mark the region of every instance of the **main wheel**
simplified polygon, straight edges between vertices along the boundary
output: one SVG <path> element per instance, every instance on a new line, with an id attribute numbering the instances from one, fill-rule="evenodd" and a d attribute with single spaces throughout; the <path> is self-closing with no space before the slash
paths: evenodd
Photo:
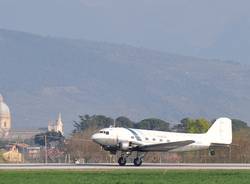
<path id="1" fill-rule="evenodd" d="M 142 159 L 137 157 L 137 158 L 134 159 L 134 165 L 136 166 L 140 166 L 142 163 Z"/>
<path id="2" fill-rule="evenodd" d="M 126 164 L 126 158 L 122 157 L 121 156 L 118 160 L 119 165 L 121 166 L 125 166 Z"/>
<path id="3" fill-rule="evenodd" d="M 215 155 L 215 151 L 213 149 L 209 150 L 209 152 L 210 156 L 214 156 Z"/>

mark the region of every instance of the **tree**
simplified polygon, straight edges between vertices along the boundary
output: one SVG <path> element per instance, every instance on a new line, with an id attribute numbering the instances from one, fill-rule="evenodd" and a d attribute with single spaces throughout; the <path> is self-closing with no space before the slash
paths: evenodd
<path id="1" fill-rule="evenodd" d="M 49 131 L 51 132 L 42 133 L 35 135 L 35 140 L 34 138 L 35 144 L 36 144 L 40 145 L 45 146 L 45 138 L 46 136 L 48 146 L 53 142 L 57 142 L 57 144 L 55 144 L 59 147 L 62 147 L 63 144 L 65 139 L 63 135 L 59 132 Z"/>
<path id="2" fill-rule="evenodd" d="M 88 128 L 89 128 L 89 123 L 91 119 L 92 118 L 88 115 L 83 115 L 85 116 L 79 116 L 80 120 L 79 122 L 74 121 L 74 122 L 73 126 L 76 128 L 73 130 L 73 133 L 81 132 Z"/>
<path id="3" fill-rule="evenodd" d="M 187 133 L 187 130 L 188 122 L 192 120 L 189 118 L 185 118 L 181 120 L 181 122 L 173 127 L 172 130 L 178 132 Z"/>
<path id="4" fill-rule="evenodd" d="M 210 124 L 207 120 L 206 120 L 202 118 L 194 120 L 192 119 L 187 119 L 187 132 L 190 133 L 203 133 L 207 132 L 208 128 L 209 130 Z"/>
<path id="5" fill-rule="evenodd" d="M 233 131 L 240 131 L 238 130 L 243 129 L 248 128 L 248 127 L 247 123 L 241 120 L 236 119 L 232 119 L 232 127 Z"/>
<path id="6" fill-rule="evenodd" d="M 103 115 L 94 115 L 92 116 L 86 115 L 84 116 L 79 116 L 80 120 L 81 121 L 77 122 L 75 120 L 74 124 L 75 130 L 74 128 L 73 133 L 79 133 L 83 132 L 88 129 L 90 128 L 93 129 L 98 129 L 111 126 L 112 125 L 114 125 L 114 120 L 111 118 L 107 117 Z"/>
<path id="7" fill-rule="evenodd" d="M 79 133 L 74 133 L 66 142 L 66 152 L 70 155 L 72 160 L 84 159 L 85 162 L 91 162 L 89 161 L 96 162 L 107 162 L 107 159 L 109 155 L 109 153 L 101 149 L 100 146 L 93 142 L 90 138 L 93 133 L 93 131 L 90 127 L 83 132 Z"/>
<path id="8" fill-rule="evenodd" d="M 162 120 L 155 118 L 148 118 L 150 119 L 145 119 L 136 124 L 136 128 L 142 129 L 153 130 L 168 131 L 169 129 L 169 123 L 166 122 Z"/>
<path id="9" fill-rule="evenodd" d="M 180 132 L 189 133 L 206 133 L 210 126 L 210 124 L 206 119 L 202 118 L 198 119 L 185 118 L 180 121 L 182 122 L 178 124 L 173 127 L 173 130 Z"/>
<path id="10" fill-rule="evenodd" d="M 115 121 L 116 128 L 117 127 L 133 128 L 135 125 L 135 123 L 128 118 L 123 116 L 118 117 Z"/>

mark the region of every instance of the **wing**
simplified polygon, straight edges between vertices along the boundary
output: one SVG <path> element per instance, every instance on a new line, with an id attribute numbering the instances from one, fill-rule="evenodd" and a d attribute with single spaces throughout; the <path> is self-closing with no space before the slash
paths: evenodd
<path id="1" fill-rule="evenodd" d="M 191 140 L 187 140 L 185 141 L 181 141 L 165 143 L 155 144 L 140 146 L 137 147 L 138 151 L 167 151 L 178 148 L 184 146 L 194 143 L 196 141 Z"/>

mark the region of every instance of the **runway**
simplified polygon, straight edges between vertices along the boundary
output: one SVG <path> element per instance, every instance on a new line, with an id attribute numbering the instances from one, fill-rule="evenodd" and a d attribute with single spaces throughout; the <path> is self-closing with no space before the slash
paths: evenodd
<path id="1" fill-rule="evenodd" d="M 250 169 L 250 164 L 237 164 L 226 163 L 228 164 L 223 163 L 209 164 L 201 163 L 203 164 L 185 163 L 187 164 L 165 163 L 158 164 L 152 163 L 144 163 L 141 166 L 137 167 L 131 164 L 129 164 L 125 166 L 118 166 L 117 164 L 97 163 L 90 163 L 88 164 L 0 164 L 0 170 L 87 170 L 108 170 L 125 169 L 129 170 L 134 169 L 150 169 L 155 170 L 153 169 L 170 170 L 222 170 L 246 170 Z"/>

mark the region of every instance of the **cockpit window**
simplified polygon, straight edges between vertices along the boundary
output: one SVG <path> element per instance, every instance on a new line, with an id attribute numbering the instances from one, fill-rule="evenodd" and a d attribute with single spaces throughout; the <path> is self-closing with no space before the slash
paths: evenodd
<path id="1" fill-rule="evenodd" d="M 109 135 L 109 131 L 99 131 L 99 133 L 103 133 L 104 134 Z"/>

